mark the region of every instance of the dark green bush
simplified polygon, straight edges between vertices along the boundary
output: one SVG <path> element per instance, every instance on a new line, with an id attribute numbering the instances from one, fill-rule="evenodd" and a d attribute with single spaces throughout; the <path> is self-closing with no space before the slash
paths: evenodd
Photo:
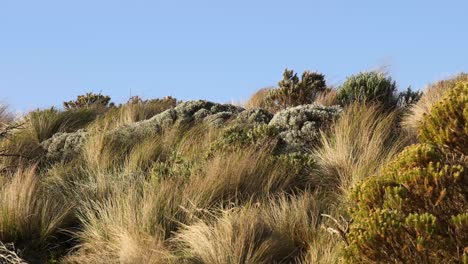
<path id="1" fill-rule="evenodd" d="M 64 108 L 68 110 L 69 109 L 77 109 L 95 107 L 102 107 L 104 108 L 114 106 L 114 103 L 111 102 L 111 97 L 100 94 L 91 93 L 87 93 L 84 95 L 80 95 L 74 100 L 67 101 L 63 103 Z"/>
<path id="2" fill-rule="evenodd" d="M 397 101 L 397 105 L 400 107 L 408 107 L 418 102 L 422 96 L 424 94 L 420 91 L 414 91 L 410 88 L 412 87 L 408 87 L 406 91 L 402 92 L 399 93 Z"/>
<path id="3" fill-rule="evenodd" d="M 269 94 L 265 97 L 265 106 L 269 111 L 275 112 L 289 107 L 307 104 L 311 104 L 315 99 L 318 94 L 326 90 L 325 76 L 316 72 L 305 71 L 302 75 L 301 79 L 291 70 L 286 69 L 283 74 L 283 79 L 278 84 L 278 88 L 269 90 Z"/>
<path id="4" fill-rule="evenodd" d="M 347 79 L 338 91 L 338 100 L 341 105 L 348 105 L 355 101 L 362 102 L 374 102 L 383 104 L 385 106 L 394 107 L 397 103 L 398 100 L 397 95 L 397 87 L 395 82 L 389 77 L 382 73 L 374 72 L 364 72 L 348 77 Z"/>

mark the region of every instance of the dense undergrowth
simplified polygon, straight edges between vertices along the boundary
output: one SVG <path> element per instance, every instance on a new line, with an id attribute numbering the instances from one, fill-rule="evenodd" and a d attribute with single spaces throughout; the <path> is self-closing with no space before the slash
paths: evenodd
<path id="1" fill-rule="evenodd" d="M 286 70 L 277 88 L 260 89 L 243 107 L 202 101 L 181 102 L 171 97 L 149 100 L 133 97 L 126 104 L 114 105 L 109 97 L 98 94 L 88 94 L 64 103 L 64 109 L 39 109 L 16 118 L 4 107 L 0 107 L 0 263 L 350 263 L 463 263 L 468 261 L 468 148 L 468 85 L 465 74 L 432 85 L 422 93 L 412 91 L 398 92 L 396 84 L 390 77 L 374 72 L 353 75 L 338 88 L 328 87 L 323 74 L 306 72 L 300 78 L 292 71 Z"/>

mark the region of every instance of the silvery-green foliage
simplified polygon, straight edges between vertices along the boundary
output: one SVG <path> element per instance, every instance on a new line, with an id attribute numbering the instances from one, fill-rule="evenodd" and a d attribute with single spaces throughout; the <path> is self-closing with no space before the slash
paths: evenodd
<path id="1" fill-rule="evenodd" d="M 281 139 L 285 142 L 288 147 L 295 149 L 302 149 L 315 142 L 319 134 L 319 129 L 329 125 L 339 114 L 342 109 L 338 106 L 329 107 L 315 104 L 311 104 L 309 105 L 303 105 L 283 110 L 274 115 L 269 124 L 271 126 L 275 126 L 282 131 L 279 135 Z"/>
<path id="2" fill-rule="evenodd" d="M 259 125 L 264 124 L 268 124 L 271 120 L 273 116 L 271 113 L 264 109 L 260 108 L 253 108 L 244 111 L 239 114 L 238 115 L 236 119 L 237 124 L 238 123 L 245 124 L 257 124 Z"/>
<path id="3" fill-rule="evenodd" d="M 211 125 L 215 126 L 219 126 L 236 115 L 244 110 L 243 108 L 227 104 L 219 104 L 202 100 L 197 101 L 191 101 L 180 103 L 176 107 L 167 110 L 149 119 L 138 122 L 117 128 L 107 132 L 106 137 L 110 138 L 115 144 L 127 145 L 130 142 L 137 142 L 146 137 L 159 133 L 164 129 L 172 126 L 176 124 L 183 125 L 188 125 L 201 122 L 206 122 Z M 58 133 L 48 140 L 44 141 L 41 145 L 47 152 L 46 157 L 51 160 L 65 160 L 74 157 L 81 149 L 89 133 L 81 130 L 75 133 Z"/>
<path id="4" fill-rule="evenodd" d="M 62 132 L 54 134 L 53 137 L 41 143 L 42 148 L 46 150 L 46 159 L 50 161 L 59 160 L 68 160 L 74 157 L 79 153 L 81 148 L 84 144 L 88 133 L 83 130 L 79 130 L 72 133 L 62 133 Z"/>

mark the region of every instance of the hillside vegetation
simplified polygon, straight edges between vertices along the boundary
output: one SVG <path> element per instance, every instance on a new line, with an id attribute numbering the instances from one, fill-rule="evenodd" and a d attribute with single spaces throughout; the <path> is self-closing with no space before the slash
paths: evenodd
<path id="1" fill-rule="evenodd" d="M 0 263 L 196 263 L 200 264 L 289 263 L 468 263 L 468 74 L 463 74 L 433 84 L 421 92 L 405 89 L 400 93 L 396 81 L 379 72 L 363 72 L 349 77 L 341 86 L 334 88 L 327 85 L 323 74 L 306 71 L 300 76 L 287 69 L 277 87 L 260 89 L 242 106 L 202 101 L 179 101 L 171 97 L 147 100 L 135 97 L 120 105 L 114 104 L 109 96 L 89 93 L 65 102 L 62 108 L 37 109 L 22 116 L 13 116 L 6 107 L 0 107 Z"/>

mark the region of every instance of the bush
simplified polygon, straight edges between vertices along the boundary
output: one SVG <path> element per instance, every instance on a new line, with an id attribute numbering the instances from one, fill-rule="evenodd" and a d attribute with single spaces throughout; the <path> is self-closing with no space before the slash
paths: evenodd
<path id="1" fill-rule="evenodd" d="M 408 87 L 406 91 L 402 92 L 399 93 L 397 100 L 397 106 L 399 106 L 401 108 L 406 108 L 411 106 L 415 104 L 420 100 L 422 96 L 422 92 L 418 91 L 414 91 L 410 88 L 412 87 Z"/>
<path id="2" fill-rule="evenodd" d="M 348 236 L 349 245 L 345 250 L 346 260 L 362 263 L 397 262 L 410 263 L 456 263 L 468 261 L 468 240 L 468 164 L 466 158 L 467 133 L 466 116 L 468 87 L 467 83 L 461 83 L 446 93 L 442 100 L 434 105 L 430 113 L 422 119 L 419 136 L 424 143 L 408 147 L 386 168 L 376 177 L 369 178 L 355 188 L 351 196 L 356 206 L 350 210 L 352 222 Z"/>
<path id="3" fill-rule="evenodd" d="M 370 178 L 356 188 L 353 192 L 352 198 L 357 205 L 351 211 L 352 224 L 348 235 L 349 245 L 345 252 L 348 260 L 363 263 L 399 262 L 408 263 L 456 263 L 467 257 L 465 248 L 468 243 L 468 222 L 466 212 L 468 212 L 467 169 L 466 163 L 450 160 L 435 146 L 424 144 L 410 146 L 404 151 L 377 177 Z"/>
<path id="4" fill-rule="evenodd" d="M 363 72 L 349 77 L 340 88 L 338 92 L 338 100 L 341 105 L 348 105 L 354 102 L 367 102 L 380 103 L 388 107 L 394 107 L 397 103 L 397 87 L 395 82 L 389 77 L 382 73 L 374 72 Z"/>
<path id="5" fill-rule="evenodd" d="M 286 69 L 283 74 L 283 79 L 278 84 L 278 88 L 270 90 L 265 100 L 266 101 L 265 106 L 269 111 L 275 112 L 289 107 L 307 104 L 311 104 L 315 99 L 318 94 L 326 90 L 326 84 L 324 75 L 315 72 L 305 71 L 302 75 L 301 79 L 291 70 Z"/>
<path id="6" fill-rule="evenodd" d="M 63 104 L 64 108 L 68 110 L 73 109 L 89 108 L 94 107 L 101 108 L 105 108 L 114 106 L 114 103 L 111 103 L 111 98 L 108 96 L 92 93 L 86 93 L 85 95 L 81 95 L 77 96 L 77 99 L 64 102 Z"/>
<path id="7" fill-rule="evenodd" d="M 429 114 L 423 116 L 419 133 L 420 137 L 423 142 L 432 142 L 443 148 L 447 148 L 458 151 L 466 155 L 468 154 L 468 82 L 458 84 L 453 88 L 448 90 L 442 100 L 435 104 Z"/>
<path id="8" fill-rule="evenodd" d="M 273 126 L 279 129 L 279 136 L 286 145 L 287 149 L 301 150 L 314 148 L 318 140 L 320 133 L 320 129 L 325 130 L 332 124 L 336 117 L 338 117 L 342 110 L 339 106 L 328 107 L 317 105 L 303 105 L 283 110 L 275 114 L 268 126 Z"/>

